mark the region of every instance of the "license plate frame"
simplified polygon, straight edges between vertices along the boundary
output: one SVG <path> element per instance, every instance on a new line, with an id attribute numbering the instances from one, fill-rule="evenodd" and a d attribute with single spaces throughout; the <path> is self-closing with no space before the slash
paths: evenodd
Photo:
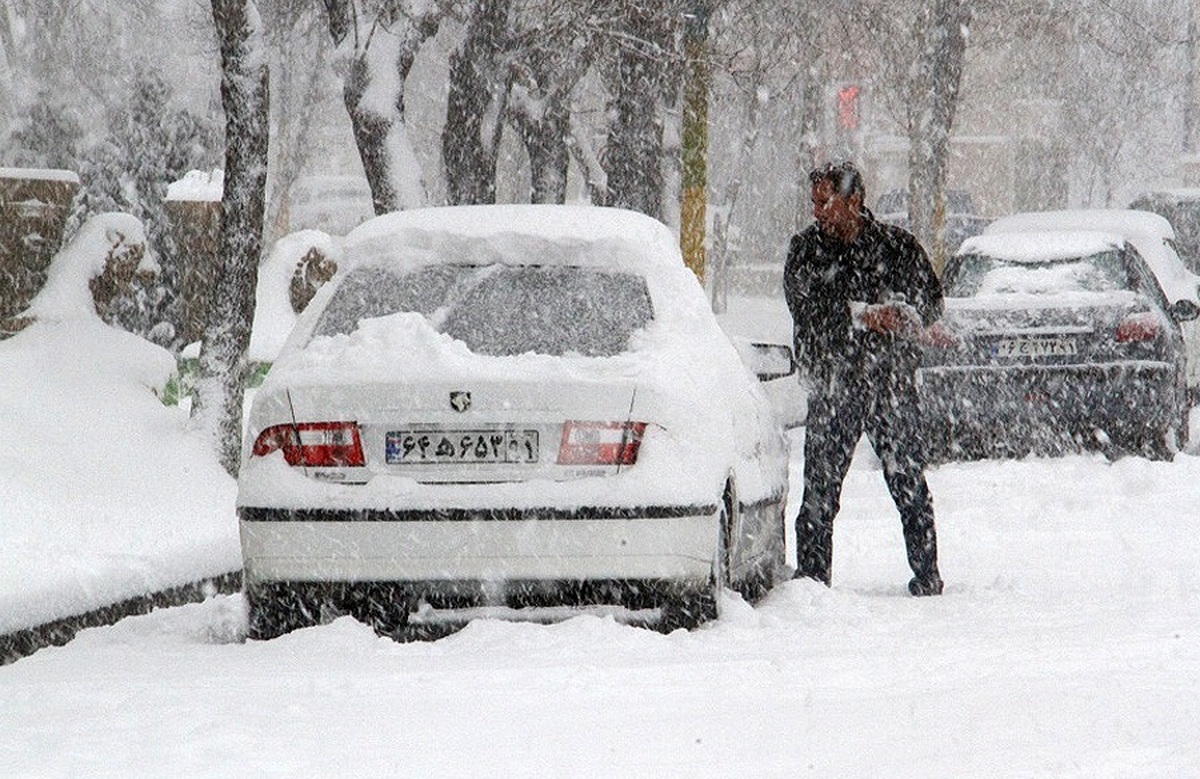
<path id="1" fill-rule="evenodd" d="M 413 428 L 411 429 L 387 431 L 385 439 L 385 461 L 390 465 L 509 464 L 537 464 L 540 455 L 539 432 L 535 429 L 469 429 Z"/>
<path id="2" fill-rule="evenodd" d="M 1078 344 L 1074 338 L 1059 336 L 1039 336 L 1035 337 L 1015 337 L 999 339 L 992 353 L 1001 358 L 1017 359 L 1021 358 L 1032 359 L 1045 357 L 1074 356 L 1079 353 Z"/>

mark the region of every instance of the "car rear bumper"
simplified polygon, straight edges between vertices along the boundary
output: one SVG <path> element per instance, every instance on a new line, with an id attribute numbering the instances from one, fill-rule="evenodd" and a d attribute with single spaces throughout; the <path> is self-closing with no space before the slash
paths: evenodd
<path id="1" fill-rule="evenodd" d="M 1142 426 L 1161 426 L 1177 421 L 1184 399 L 1179 396 L 1177 367 L 1169 362 L 1147 362 L 1052 366 L 982 366 L 922 367 L 917 376 L 925 421 L 932 423 L 947 423 L 957 426 L 998 426 L 996 432 L 1019 431 L 1024 424 L 1061 429 Z"/>
<path id="2" fill-rule="evenodd" d="M 239 511 L 245 578 L 249 587 L 271 582 L 444 582 L 635 580 L 708 581 L 717 540 L 716 505 L 639 509 L 605 508 L 508 510 L 396 511 L 315 511 L 242 507 Z"/>

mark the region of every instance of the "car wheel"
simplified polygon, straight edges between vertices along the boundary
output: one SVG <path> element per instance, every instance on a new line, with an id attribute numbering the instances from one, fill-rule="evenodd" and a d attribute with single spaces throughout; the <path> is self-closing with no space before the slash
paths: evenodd
<path id="1" fill-rule="evenodd" d="M 740 590 L 746 600 L 753 603 L 766 596 L 777 583 L 791 576 L 786 557 L 786 518 L 781 506 L 779 513 L 779 521 L 771 540 L 767 551 L 762 560 Z"/>
<path id="2" fill-rule="evenodd" d="M 1174 423 L 1167 426 L 1156 434 L 1152 434 L 1150 440 L 1146 442 L 1144 449 L 1145 454 L 1148 459 L 1160 461 L 1171 461 L 1176 453 L 1183 450 L 1187 444 L 1187 424 L 1186 416 L 1182 420 L 1178 420 Z"/>
<path id="3" fill-rule="evenodd" d="M 1141 447 L 1141 453 L 1148 459 L 1154 461 L 1172 461 L 1175 453 L 1170 442 L 1175 437 L 1171 429 L 1154 436 Z"/>
<path id="4" fill-rule="evenodd" d="M 707 588 L 674 597 L 663 608 L 663 616 L 660 625 L 664 632 L 670 632 L 678 628 L 690 629 L 718 617 L 718 603 L 722 594 L 731 587 L 730 579 L 732 548 L 732 527 L 733 493 L 730 485 L 726 490 L 718 511 L 718 535 L 711 576 Z"/>
<path id="5" fill-rule="evenodd" d="M 312 611 L 299 595 L 279 588 L 246 588 L 245 595 L 248 607 L 248 619 L 247 638 L 254 640 L 271 640 L 299 628 L 315 624 L 316 620 L 312 618 Z"/>
<path id="6" fill-rule="evenodd" d="M 1110 441 L 1103 448 L 1105 456 L 1113 461 L 1125 456 L 1141 456 L 1154 461 L 1171 461 L 1178 447 L 1180 423 L 1177 421 L 1162 427 L 1157 427 L 1125 430 L 1118 435 L 1110 436 Z"/>
<path id="7" fill-rule="evenodd" d="M 1190 443 L 1190 417 L 1192 404 L 1189 402 L 1184 404 L 1178 429 L 1176 435 L 1176 452 L 1183 452 L 1187 449 Z"/>
<path id="8" fill-rule="evenodd" d="M 924 443 L 924 450 L 926 465 L 937 465 L 951 461 L 955 442 L 951 424 L 946 421 L 929 423 L 925 428 L 929 431 L 928 437 Z"/>

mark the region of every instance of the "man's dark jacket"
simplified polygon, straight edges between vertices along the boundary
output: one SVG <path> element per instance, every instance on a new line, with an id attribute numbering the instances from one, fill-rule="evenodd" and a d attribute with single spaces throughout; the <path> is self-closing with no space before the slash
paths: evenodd
<path id="1" fill-rule="evenodd" d="M 795 348 L 798 360 L 811 377 L 826 376 L 833 369 L 847 369 L 859 374 L 872 365 L 902 374 L 915 372 L 919 359 L 919 346 L 912 337 L 879 334 L 854 325 L 850 309 L 851 302 L 870 304 L 902 302 L 914 308 L 925 326 L 941 317 L 943 303 L 941 286 L 924 250 L 913 235 L 900 227 L 876 221 L 865 208 L 863 228 L 853 243 L 845 244 L 838 238 L 821 232 L 815 224 L 791 238 L 784 273 L 784 292 L 794 323 Z"/>

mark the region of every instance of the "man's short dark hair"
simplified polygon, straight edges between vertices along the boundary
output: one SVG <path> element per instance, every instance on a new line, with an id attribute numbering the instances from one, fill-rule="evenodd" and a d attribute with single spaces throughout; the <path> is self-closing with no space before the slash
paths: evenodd
<path id="1" fill-rule="evenodd" d="M 809 174 L 810 183 L 814 186 L 822 182 L 830 182 L 841 197 L 848 197 L 856 193 L 865 199 L 865 189 L 861 173 L 853 163 L 848 161 L 827 163 L 813 170 Z"/>

